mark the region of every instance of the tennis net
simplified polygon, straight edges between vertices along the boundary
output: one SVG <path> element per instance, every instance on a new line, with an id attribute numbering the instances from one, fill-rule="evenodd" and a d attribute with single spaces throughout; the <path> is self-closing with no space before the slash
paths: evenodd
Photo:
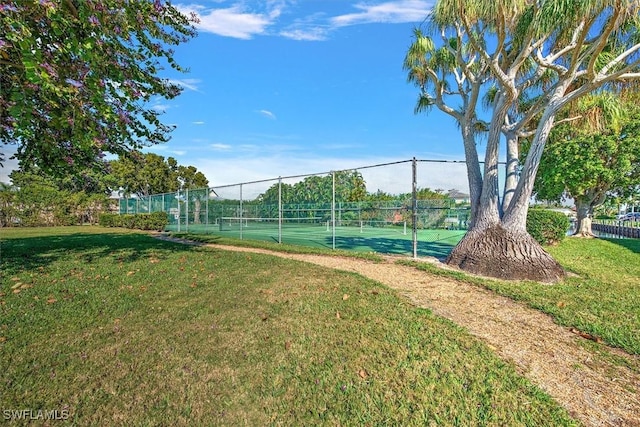
<path id="1" fill-rule="evenodd" d="M 280 226 L 284 229 L 307 228 L 321 228 L 326 231 L 327 225 L 327 220 L 322 217 L 288 218 L 282 218 L 280 223 L 280 218 L 257 218 L 235 217 L 221 217 L 218 222 L 220 231 L 236 231 L 241 229 L 246 230 L 277 230 Z"/>
<path id="2" fill-rule="evenodd" d="M 358 219 L 348 220 L 342 219 L 336 222 L 336 227 L 341 228 L 339 227 L 358 229 L 362 233 L 369 231 L 374 233 L 384 231 L 388 231 L 397 232 L 406 235 L 407 233 L 407 221 L 395 221 L 373 220 L 362 220 Z"/>

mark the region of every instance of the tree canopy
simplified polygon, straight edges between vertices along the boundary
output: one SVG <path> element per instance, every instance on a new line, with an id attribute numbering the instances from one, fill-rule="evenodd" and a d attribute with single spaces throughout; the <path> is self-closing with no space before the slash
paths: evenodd
<path id="1" fill-rule="evenodd" d="M 326 203 L 332 201 L 333 184 L 333 174 L 323 176 L 313 175 L 293 185 L 284 183 L 279 191 L 279 184 L 275 184 L 262 194 L 258 196 L 258 200 L 266 204 L 273 204 L 277 206 L 280 192 L 283 203 L 313 204 L 314 203 Z M 335 187 L 336 193 L 335 197 L 337 202 L 356 202 L 364 200 L 366 196 L 366 184 L 360 172 L 356 171 L 337 171 L 335 174 Z"/>
<path id="2" fill-rule="evenodd" d="M 0 6 L 0 142 L 17 145 L 16 156 L 22 164 L 35 165 L 51 174 L 63 175 L 90 167 L 99 168 L 105 164 L 101 160 L 106 153 L 122 154 L 141 147 L 167 141 L 172 127 L 161 123 L 158 112 L 148 105 L 152 97 L 173 98 L 181 92 L 181 86 L 159 76 L 164 67 L 185 71 L 174 59 L 174 53 L 171 47 L 187 41 L 196 34 L 192 23 L 194 19 L 184 16 L 168 2 L 157 0 L 128 1 L 124 0 L 17 0 L 3 2 Z"/>
<path id="3" fill-rule="evenodd" d="M 152 153 L 145 153 L 135 152 L 131 155 L 125 156 L 109 162 L 110 175 L 107 179 L 112 186 L 113 191 L 121 191 L 127 196 L 134 194 L 145 197 L 152 195 L 177 191 L 181 189 L 187 189 L 204 188 L 208 186 L 208 181 L 202 172 L 198 171 L 194 166 L 187 166 L 179 165 L 173 157 L 166 159 L 162 156 Z"/>
<path id="4" fill-rule="evenodd" d="M 75 176 L 59 177 L 50 176 L 34 167 L 29 170 L 14 170 L 10 175 L 13 185 L 0 183 L 0 226 L 37 226 L 70 225 L 86 223 L 97 223 L 98 215 L 102 212 L 108 211 L 111 205 L 108 196 L 111 192 L 103 174 L 84 174 L 85 184 Z"/>
<path id="5" fill-rule="evenodd" d="M 594 213 L 595 208 L 605 202 L 606 198 L 613 195 L 625 195 L 640 185 L 640 110 L 633 100 L 621 101 L 611 93 L 607 92 L 590 96 L 569 112 L 574 114 L 581 111 L 580 119 L 558 126 L 553 130 L 547 147 L 542 157 L 534 188 L 537 197 L 544 200 L 559 200 L 566 197 L 575 199 L 579 222 L 576 232 L 583 235 L 591 235 L 588 218 Z"/>

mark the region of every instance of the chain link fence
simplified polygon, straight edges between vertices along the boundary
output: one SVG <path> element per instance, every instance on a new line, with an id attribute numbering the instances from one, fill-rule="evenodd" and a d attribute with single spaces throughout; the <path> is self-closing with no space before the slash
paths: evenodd
<path id="1" fill-rule="evenodd" d="M 212 234 L 230 238 L 259 240 L 299 245 L 403 255 L 445 257 L 465 234 L 470 210 L 466 169 L 464 162 L 410 159 L 403 161 L 314 174 L 291 176 L 198 189 L 185 189 L 175 192 L 142 197 L 120 199 L 120 214 L 164 211 L 169 215 L 167 231 Z"/>

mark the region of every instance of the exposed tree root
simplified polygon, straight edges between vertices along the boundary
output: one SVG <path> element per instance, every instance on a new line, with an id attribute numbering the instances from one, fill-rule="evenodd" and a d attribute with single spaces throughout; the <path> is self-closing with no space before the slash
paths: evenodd
<path id="1" fill-rule="evenodd" d="M 563 268 L 526 232 L 509 230 L 497 225 L 483 230 L 470 230 L 455 248 L 446 260 L 447 264 L 470 273 L 507 280 L 531 280 L 550 283 L 564 278 L 566 274 Z"/>

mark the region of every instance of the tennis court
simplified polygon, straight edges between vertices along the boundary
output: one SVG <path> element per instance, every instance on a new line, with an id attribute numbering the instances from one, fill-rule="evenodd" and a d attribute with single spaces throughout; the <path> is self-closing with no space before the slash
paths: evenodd
<path id="1" fill-rule="evenodd" d="M 169 219 L 168 231 L 210 234 L 239 239 L 265 241 L 312 247 L 422 257 L 431 256 L 439 258 L 446 257 L 465 234 L 470 214 L 469 196 L 452 185 L 451 180 L 466 177 L 465 165 L 461 162 L 436 160 L 420 160 L 414 159 L 342 170 L 289 176 L 204 188 L 186 188 L 175 192 L 120 199 L 120 212 L 124 214 L 165 211 Z M 442 181 L 435 179 L 442 174 L 448 178 Z M 414 223 L 417 230 L 414 237 Z"/>
<path id="2" fill-rule="evenodd" d="M 284 219 L 279 222 L 277 218 L 220 218 L 212 224 L 195 224 L 183 225 L 179 230 L 200 234 L 207 234 L 240 239 L 264 241 L 312 247 L 333 248 L 343 250 L 413 256 L 412 229 L 405 223 L 388 223 L 381 221 L 342 221 L 333 227 L 330 221 L 319 218 L 309 218 L 290 220 Z M 417 234 L 417 256 L 422 257 L 428 256 L 440 258 L 445 258 L 465 234 L 467 230 L 427 229 L 418 229 Z M 172 224 L 166 229 L 170 231 L 178 231 L 178 225 Z"/>

